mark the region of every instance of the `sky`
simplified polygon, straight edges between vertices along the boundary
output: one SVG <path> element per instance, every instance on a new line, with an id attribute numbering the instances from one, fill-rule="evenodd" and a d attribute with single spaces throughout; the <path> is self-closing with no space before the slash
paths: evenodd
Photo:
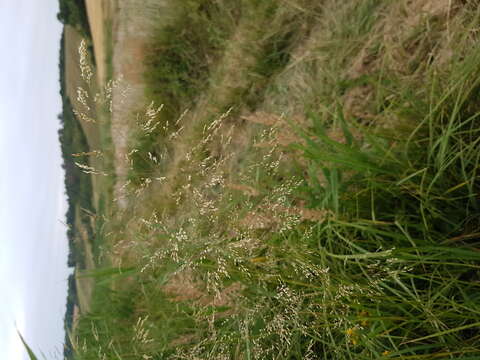
<path id="1" fill-rule="evenodd" d="M 67 207 L 64 188 L 64 175 L 58 137 L 59 121 L 56 116 L 61 112 L 61 102 L 59 94 L 59 71 L 58 67 L 61 25 L 57 20 L 58 0 L 0 0 L 0 43 L 2 47 L 0 58 L 0 294 L 2 298 L 0 306 L 0 358 L 7 360 L 24 360 L 28 358 L 16 333 L 16 327 L 35 351 L 44 353 L 47 359 L 62 359 L 64 337 L 63 324 L 66 303 L 67 279 L 70 271 L 67 267 L 68 244 L 64 222 Z"/>

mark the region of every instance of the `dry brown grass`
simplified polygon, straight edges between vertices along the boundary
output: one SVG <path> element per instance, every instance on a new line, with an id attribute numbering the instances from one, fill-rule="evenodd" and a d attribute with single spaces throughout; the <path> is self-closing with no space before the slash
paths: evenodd
<path id="1" fill-rule="evenodd" d="M 136 114 L 146 107 L 144 76 L 145 70 L 144 61 L 146 47 L 148 43 L 150 34 L 157 25 L 156 21 L 168 23 L 172 5 L 164 0 L 160 1 L 150 0 L 139 3 L 133 0 L 126 0 L 117 3 L 113 26 L 114 30 L 113 39 L 114 43 L 113 56 L 113 79 L 122 79 L 121 85 L 113 88 L 113 106 L 111 131 L 115 150 L 114 157 L 116 180 L 114 192 L 119 210 L 126 211 L 128 204 L 128 197 L 124 190 L 130 165 L 128 161 L 128 153 L 131 149 L 129 142 L 131 132 L 136 130 L 137 118 Z"/>
<path id="2" fill-rule="evenodd" d="M 281 96 L 283 103 L 279 103 L 280 96 L 268 96 L 255 113 L 227 118 L 220 132 L 227 134 L 233 126 L 233 142 L 237 141 L 237 153 L 249 146 L 254 135 L 255 124 L 274 126 L 281 116 L 275 114 L 283 113 L 291 121 L 303 126 L 306 121 L 301 110 L 305 102 L 315 104 L 318 100 L 310 98 L 315 91 L 306 91 L 322 83 L 324 71 L 331 59 L 326 58 L 321 48 L 334 40 L 332 27 L 341 26 L 338 14 L 347 13 L 353 4 L 345 4 L 344 10 L 338 10 L 338 1 L 326 1 L 323 5 L 325 16 L 318 25 L 309 30 L 291 51 L 291 61 L 282 72 L 274 78 L 275 85 L 289 90 L 289 97 Z M 185 127 L 181 135 L 173 144 L 173 157 L 166 173 L 158 173 L 153 176 L 168 178 L 162 185 L 154 184 L 154 193 L 169 192 L 177 187 L 176 181 L 182 177 L 186 156 L 190 154 L 192 143 L 198 135 L 198 129 L 203 122 L 222 111 L 233 92 L 247 86 L 248 71 L 255 62 L 255 54 L 261 43 L 259 39 L 259 29 L 274 28 L 276 19 L 269 24 L 262 24 L 260 18 L 253 16 L 243 16 L 227 46 L 223 57 L 215 68 L 212 77 L 211 85 L 200 98 L 181 123 Z M 343 65 L 345 78 L 353 79 L 378 71 L 385 67 L 393 71 L 403 72 L 402 68 L 410 59 L 420 54 L 409 53 L 412 32 L 416 26 L 437 17 L 450 19 L 458 9 L 458 1 L 425 1 L 415 2 L 401 1 L 386 7 L 380 7 L 379 18 L 363 44 L 356 45 L 359 51 Z M 362 85 L 348 88 L 342 99 L 345 117 L 371 120 L 377 118 L 373 106 L 372 85 Z M 130 54 L 131 60 L 125 59 L 116 65 L 116 73 L 126 72 L 134 84 L 139 80 L 140 65 L 136 70 L 129 69 L 130 65 L 141 60 L 143 39 L 137 37 L 117 45 L 119 49 Z M 125 163 L 125 151 L 127 147 L 127 132 L 133 125 L 131 121 L 122 131 L 114 132 L 118 150 L 118 164 Z M 281 145 L 287 145 L 300 140 L 295 134 L 284 127 L 278 134 L 277 143 Z M 294 8 L 306 12 L 309 4 L 289 1 L 285 3 L 285 11 Z M 128 114 L 130 119 L 134 118 L 129 110 L 134 109 L 133 105 L 127 105 L 123 108 L 117 108 L 114 113 Z M 223 147 L 217 142 L 212 142 L 208 148 L 215 154 L 221 153 Z M 376 40 L 381 40 L 385 44 L 379 53 L 371 53 Z M 454 24 L 453 20 L 442 22 L 446 32 Z M 128 170 L 125 165 L 124 170 L 116 172 L 124 177 Z M 135 22 L 135 14 L 128 15 L 128 20 Z M 329 18 L 328 14 L 336 14 L 339 19 Z M 130 48 L 129 42 L 135 42 L 136 49 Z M 241 119 L 254 124 L 242 124 Z M 138 102 L 134 95 L 131 102 Z M 269 111 L 274 108 L 278 111 Z"/>
<path id="3" fill-rule="evenodd" d="M 145 218 L 155 209 L 164 209 L 166 218 L 176 214 L 186 219 L 198 210 L 192 202 L 196 195 L 188 187 L 193 185 L 201 192 L 216 174 L 223 174 L 226 180 L 225 190 L 241 193 L 249 197 L 260 196 L 260 190 L 250 185 L 240 182 L 232 175 L 239 171 L 238 160 L 254 146 L 259 150 L 286 147 L 293 143 L 301 143 L 302 139 L 292 129 L 288 122 L 304 127 L 309 125 L 301 110 L 302 104 L 317 101 L 310 98 L 312 91 L 306 96 L 307 89 L 311 89 L 325 76 L 324 69 L 330 60 L 324 56 L 321 48 L 333 40 L 336 19 L 323 19 L 323 23 L 311 29 L 292 51 L 291 61 L 274 80 L 276 85 L 292 90 L 279 108 L 279 98 L 274 95 L 266 98 L 254 113 L 244 112 L 230 116 L 223 120 L 216 134 L 206 146 L 213 158 L 224 159 L 220 167 L 203 174 L 204 180 L 186 181 L 188 175 L 197 175 L 203 170 L 192 165 L 188 159 L 192 154 L 192 144 L 200 143 L 199 129 L 206 120 L 220 113 L 234 92 L 248 86 L 246 75 L 255 62 L 256 46 L 260 46 L 258 29 L 265 25 L 260 26 L 257 18 L 245 16 L 238 25 L 228 44 L 223 57 L 213 72 L 211 85 L 180 123 L 184 126 L 183 134 L 173 142 L 173 158 L 169 160 L 167 171 L 159 172 L 151 177 L 166 178 L 162 183 L 154 181 L 145 188 L 139 196 L 135 195 L 135 209 L 130 209 L 126 218 Z M 452 11 L 452 7 L 426 1 L 422 5 L 404 2 L 391 7 L 386 13 L 381 13 L 380 19 L 364 44 L 359 44 L 357 55 L 349 59 L 343 71 L 345 76 L 352 79 L 378 71 L 388 61 L 398 59 L 393 53 L 400 51 L 399 43 L 407 41 L 414 26 L 406 25 L 411 22 L 421 22 L 428 16 L 444 16 L 445 12 Z M 305 208 L 302 204 L 295 206 L 263 204 L 239 219 L 232 219 L 232 231 L 278 229 L 287 217 L 307 221 L 323 221 L 329 214 Z M 377 116 L 371 106 L 373 99 L 372 86 L 363 86 L 350 87 L 342 98 L 345 117 L 372 120 Z M 203 292 L 191 280 L 173 278 L 166 288 L 166 292 L 182 294 L 187 298 L 201 298 Z M 381 37 L 389 43 L 392 48 L 385 48 L 383 53 L 372 54 L 371 48 Z M 337 141 L 345 143 L 344 134 L 338 127 L 334 127 L 326 135 Z M 325 4 L 326 13 L 339 13 L 333 10 L 339 4 L 331 0 Z M 258 141 L 258 132 L 263 129 L 272 134 L 263 141 Z M 142 226 L 129 223 L 132 235 Z M 388 63 L 391 68 L 401 71 L 395 63 Z M 225 138 L 231 137 L 230 145 L 225 145 Z M 208 201 L 210 195 L 205 194 L 202 201 Z M 132 82 L 138 81 L 136 75 L 132 74 Z M 361 135 L 355 132 L 354 137 L 360 139 Z M 350 10 L 346 4 L 344 12 Z M 131 51 L 132 56 L 138 52 Z M 316 69 L 312 70 L 312 63 Z"/>
<path id="4" fill-rule="evenodd" d="M 219 174 L 226 179 L 225 191 L 238 192 L 249 197 L 257 197 L 261 193 L 259 189 L 239 181 L 235 176 L 239 170 L 239 159 L 250 151 L 253 145 L 259 151 L 277 147 L 281 148 L 303 141 L 290 126 L 288 121 L 302 127 L 309 126 L 303 111 L 305 103 L 317 103 L 313 89 L 324 80 L 331 62 L 321 49 L 335 40 L 334 26 L 340 26 L 337 19 L 325 17 L 322 23 L 310 29 L 292 50 L 291 62 L 273 80 L 275 85 L 289 90 L 289 96 L 271 94 L 260 104 L 255 112 L 244 111 L 224 118 L 216 133 L 205 146 L 213 157 L 221 161 L 221 165 L 204 173 L 189 160 L 192 155 L 192 144 L 199 144 L 202 140 L 198 130 L 213 117 L 218 118 L 234 92 L 248 86 L 247 74 L 256 61 L 255 55 L 261 43 L 258 30 L 267 24 L 259 25 L 259 18 L 245 16 L 241 20 L 227 45 L 224 55 L 213 72 L 210 86 L 180 123 L 184 128 L 180 136 L 173 141 L 173 153 L 166 170 L 154 174 L 151 178 L 166 178 L 161 182 L 153 181 L 131 199 L 135 207 L 124 214 L 124 219 L 145 218 L 155 209 L 163 209 L 165 220 L 176 215 L 186 220 L 198 210 L 193 200 L 196 195 L 191 190 L 192 185 L 202 194 L 210 180 Z M 452 13 L 454 9 L 452 2 L 433 3 L 426 1 L 419 3 L 405 2 L 390 6 L 386 12 L 379 11 L 379 19 L 363 43 L 356 44 L 358 51 L 346 60 L 342 72 L 346 78 L 353 79 L 376 72 L 385 67 L 403 74 L 406 58 L 418 55 L 411 54 L 404 58 L 400 55 L 411 40 L 410 36 L 416 25 L 428 18 Z M 232 231 L 279 229 L 287 217 L 301 221 L 322 222 L 329 214 L 305 208 L 302 204 L 296 205 L 263 204 L 240 219 L 231 219 Z M 351 86 L 340 99 L 346 119 L 380 120 L 371 105 L 374 99 L 372 85 Z M 201 298 L 202 290 L 186 279 L 172 279 L 166 290 L 187 296 Z M 343 11 L 337 11 L 338 3 L 334 1 L 326 1 L 325 13 L 348 14 L 351 4 L 345 5 Z M 345 144 L 345 134 L 336 126 L 326 132 L 330 138 Z M 371 53 L 377 39 L 387 43 L 380 53 Z M 122 46 L 139 59 L 143 51 L 132 49 L 125 40 Z M 124 155 L 127 144 L 125 137 L 117 155 L 125 164 Z M 133 221 L 128 226 L 131 236 L 142 227 Z M 258 133 L 264 129 L 271 135 L 258 142 Z M 189 175 L 196 176 L 201 173 L 203 180 L 186 180 Z M 139 79 L 138 74 L 134 72 L 129 75 L 134 84 Z M 207 190 L 199 201 L 212 200 Z M 125 133 L 133 126 L 131 122 L 123 128 Z M 129 66 L 118 68 L 130 73 Z M 353 133 L 358 141 L 361 137 L 361 133 Z M 132 109 L 134 105 L 126 105 L 124 109 Z M 114 112 L 120 113 L 121 108 L 117 108 Z M 121 116 L 130 113 L 125 110 Z M 231 138 L 227 145 L 225 140 Z M 174 291 L 175 286 L 181 287 Z"/>
<path id="5" fill-rule="evenodd" d="M 254 56 L 256 51 L 254 47 L 258 45 L 258 34 L 256 30 L 257 22 L 253 16 L 243 16 L 231 39 L 227 43 L 227 47 L 222 58 L 216 66 L 212 75 L 211 87 L 198 99 L 197 105 L 193 108 L 183 120 L 181 124 L 186 126 L 181 138 L 174 143 L 174 158 L 167 174 L 161 175 L 173 180 L 182 172 L 181 165 L 188 153 L 190 152 L 193 139 L 198 136 L 198 129 L 210 116 L 218 117 L 223 111 L 235 92 L 241 92 L 248 84 L 246 75 L 250 67 L 254 65 L 256 60 Z"/>
<path id="6" fill-rule="evenodd" d="M 179 302 L 182 301 L 199 301 L 206 296 L 203 287 L 200 282 L 196 281 L 191 271 L 183 271 L 172 276 L 167 283 L 163 288 L 164 293 L 173 301 Z"/>
<path id="7" fill-rule="evenodd" d="M 172 276 L 162 289 L 165 294 L 169 297 L 171 301 L 178 302 L 184 302 L 186 301 L 195 303 L 201 306 L 229 307 L 234 307 L 236 303 L 236 299 L 242 291 L 243 287 L 238 281 L 222 289 L 220 289 L 214 294 L 209 294 L 204 283 L 195 278 L 195 276 L 191 270 L 185 270 Z M 228 314 L 232 313 L 230 310 Z"/>

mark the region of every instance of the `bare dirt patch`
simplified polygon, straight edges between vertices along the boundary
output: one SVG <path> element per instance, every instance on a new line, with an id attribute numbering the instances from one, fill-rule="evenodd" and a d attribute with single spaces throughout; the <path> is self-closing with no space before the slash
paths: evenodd
<path id="1" fill-rule="evenodd" d="M 156 20 L 159 21 L 158 16 L 166 6 L 165 1 L 147 0 L 140 3 L 134 0 L 119 0 L 116 5 L 116 13 L 114 19 L 113 75 L 113 79 L 122 79 L 120 86 L 113 87 L 113 102 L 111 128 L 112 138 L 115 148 L 114 163 L 117 180 L 114 190 L 114 196 L 117 200 L 118 209 L 125 210 L 127 206 L 127 200 L 124 186 L 127 180 L 129 165 L 127 159 L 129 148 L 128 142 L 130 133 L 136 124 L 135 112 L 141 110 L 145 105 L 145 85 L 143 79 L 145 70 L 144 59 L 147 44 Z"/>
<path id="2" fill-rule="evenodd" d="M 106 80 L 106 63 L 105 22 L 106 18 L 104 9 L 106 2 L 97 0 L 85 0 L 89 20 L 91 35 L 92 35 L 95 60 L 97 72 L 97 80 L 100 88 L 104 85 Z"/>

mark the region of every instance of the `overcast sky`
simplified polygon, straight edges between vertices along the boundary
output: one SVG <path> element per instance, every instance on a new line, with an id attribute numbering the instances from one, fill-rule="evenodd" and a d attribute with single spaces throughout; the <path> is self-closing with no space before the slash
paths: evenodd
<path id="1" fill-rule="evenodd" d="M 36 351 L 40 350 L 50 359 L 60 359 L 64 340 L 63 323 L 65 308 L 67 279 L 69 272 L 67 265 L 68 244 L 63 223 L 66 209 L 58 134 L 59 123 L 57 116 L 61 110 L 59 94 L 58 65 L 61 25 L 56 19 L 58 0 L 0 0 L 0 42 L 1 46 L 0 67 L 0 293 L 2 297 L 0 308 L 0 358 L 7 360 L 21 360 L 28 359 L 15 331 L 15 324 Z"/>

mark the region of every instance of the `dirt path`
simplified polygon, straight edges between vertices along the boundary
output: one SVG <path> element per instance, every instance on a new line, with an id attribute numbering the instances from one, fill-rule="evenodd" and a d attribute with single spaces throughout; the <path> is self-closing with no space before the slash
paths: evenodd
<path id="1" fill-rule="evenodd" d="M 113 39 L 114 44 L 113 53 L 113 79 L 123 79 L 118 87 L 113 88 L 113 110 L 111 128 L 113 141 L 115 148 L 115 159 L 114 159 L 117 181 L 115 185 L 114 193 L 119 210 L 125 210 L 128 204 L 124 186 L 127 180 L 129 165 L 126 157 L 129 150 L 129 136 L 136 123 L 136 113 L 145 109 L 146 101 L 144 96 L 145 88 L 143 78 L 145 69 L 144 58 L 147 42 L 166 5 L 164 0 L 145 0 L 141 2 L 137 0 L 118 0 L 113 26 L 114 30 Z"/>
<path id="2" fill-rule="evenodd" d="M 104 86 L 106 79 L 106 71 L 105 26 L 105 22 L 106 20 L 104 8 L 107 3 L 102 0 L 86 0 L 86 7 L 90 25 L 90 29 L 93 41 L 93 45 L 97 72 L 97 79 L 100 89 Z"/>

